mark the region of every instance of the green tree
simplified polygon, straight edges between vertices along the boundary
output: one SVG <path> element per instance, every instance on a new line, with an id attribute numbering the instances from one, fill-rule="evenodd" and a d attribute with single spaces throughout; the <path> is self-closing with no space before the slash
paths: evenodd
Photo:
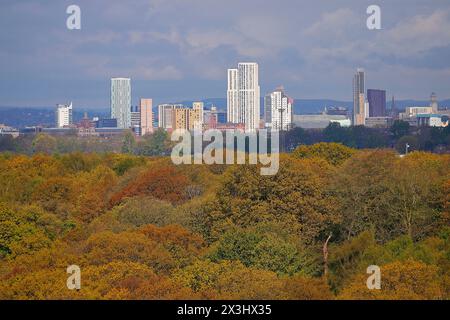
<path id="1" fill-rule="evenodd" d="M 170 148 L 171 143 L 168 134 L 164 129 L 160 128 L 151 134 L 145 135 L 142 140 L 138 145 L 138 149 L 137 153 L 141 155 L 150 156 L 156 156 L 167 155 Z"/>
<path id="2" fill-rule="evenodd" d="M 390 129 L 390 130 L 392 134 L 395 139 L 398 139 L 408 134 L 410 129 L 410 126 L 408 122 L 400 120 L 395 120 L 393 124 Z"/>
<path id="3" fill-rule="evenodd" d="M 135 150 L 136 144 L 135 137 L 132 131 L 131 130 L 127 130 L 124 135 L 123 138 L 122 149 L 122 153 L 133 154 Z"/>
<path id="4" fill-rule="evenodd" d="M 293 153 L 293 156 L 300 158 L 307 158 L 316 157 L 321 158 L 333 165 L 338 165 L 342 163 L 353 155 L 356 151 L 341 144 L 337 143 L 319 143 L 311 146 L 307 146 L 303 145 L 296 148 Z"/>
<path id="5" fill-rule="evenodd" d="M 42 133 L 37 135 L 33 141 L 32 146 L 33 144 L 33 151 L 36 153 L 40 153 L 51 154 L 55 152 L 57 146 L 57 142 L 56 138 L 51 136 L 47 134 L 42 134 Z"/>

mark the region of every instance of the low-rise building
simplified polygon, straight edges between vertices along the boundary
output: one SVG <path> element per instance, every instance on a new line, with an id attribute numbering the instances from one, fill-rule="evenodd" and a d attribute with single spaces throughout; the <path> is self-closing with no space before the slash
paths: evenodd
<path id="1" fill-rule="evenodd" d="M 15 128 L 2 124 L 0 124 L 0 135 L 9 135 L 15 138 L 19 136 L 19 130 Z"/>
<path id="2" fill-rule="evenodd" d="M 417 124 L 418 126 L 439 127 L 447 127 L 449 124 L 449 117 L 444 115 L 438 114 L 419 114 L 416 116 L 417 120 Z"/>
<path id="3" fill-rule="evenodd" d="M 368 117 L 370 118 L 366 118 L 365 123 L 366 126 L 372 128 L 386 128 L 391 126 L 393 122 L 393 118 L 391 117 Z"/>
<path id="4" fill-rule="evenodd" d="M 330 121 L 334 121 L 351 120 L 347 116 L 343 115 L 337 115 L 317 114 L 311 115 L 294 115 L 294 125 L 306 129 L 323 129 L 327 127 L 330 123 Z"/>
<path id="5" fill-rule="evenodd" d="M 415 106 L 413 107 L 407 107 L 405 108 L 405 112 L 399 114 L 400 121 L 401 120 L 407 120 L 408 118 L 412 118 L 417 116 L 419 114 L 431 114 L 434 112 L 433 111 L 432 107 L 425 107 Z"/>

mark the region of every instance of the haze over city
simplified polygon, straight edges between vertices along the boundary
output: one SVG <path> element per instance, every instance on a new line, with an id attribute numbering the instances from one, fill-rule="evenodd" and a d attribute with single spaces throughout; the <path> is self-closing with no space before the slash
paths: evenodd
<path id="1" fill-rule="evenodd" d="M 338 2 L 322 1 L 225 1 L 178 0 L 168 1 L 94 1 L 79 0 L 74 3 L 81 7 L 82 30 L 67 30 L 66 25 L 66 8 L 74 1 L 2 1 L 0 13 L 0 68 L 2 72 L 0 106 L 51 106 L 68 100 L 84 108 L 107 108 L 110 103 L 110 77 L 130 77 L 133 81 L 132 103 L 136 105 L 139 97 L 152 97 L 156 103 L 211 98 L 226 98 L 226 70 L 240 61 L 258 61 L 260 68 L 261 95 L 282 84 L 292 97 L 306 99 L 326 98 L 352 101 L 352 77 L 357 67 L 366 68 L 368 87 L 386 89 L 389 96 L 394 95 L 399 99 L 428 99 L 431 92 L 436 92 L 441 99 L 450 98 L 450 61 L 450 2 L 436 0 L 431 7 L 428 1 L 377 1 L 382 11 L 382 30 L 368 30 L 366 26 L 366 8 L 372 1 L 347 0 Z"/>

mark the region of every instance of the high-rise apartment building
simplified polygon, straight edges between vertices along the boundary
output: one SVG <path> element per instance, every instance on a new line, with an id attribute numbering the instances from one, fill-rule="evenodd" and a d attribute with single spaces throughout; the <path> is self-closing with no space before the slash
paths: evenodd
<path id="1" fill-rule="evenodd" d="M 369 117 L 385 117 L 386 115 L 386 91 L 384 90 L 368 89 L 367 92 L 367 96 L 369 113 Z"/>
<path id="2" fill-rule="evenodd" d="M 259 128 L 260 116 L 260 92 L 258 63 L 239 63 L 237 69 L 228 69 L 227 112 L 228 121 L 234 123 L 245 123 L 245 131 L 254 131 Z"/>
<path id="3" fill-rule="evenodd" d="M 293 100 L 285 94 L 284 89 L 281 87 L 266 95 L 264 100 L 265 104 L 264 108 L 265 112 L 265 122 L 267 127 L 270 127 L 274 130 L 288 130 L 292 127 L 293 117 L 292 109 L 293 107 Z"/>
<path id="4" fill-rule="evenodd" d="M 158 106 L 158 126 L 159 128 L 168 129 L 172 129 L 173 119 L 173 110 L 177 108 L 182 108 L 183 106 L 184 105 L 163 104 L 159 105 Z"/>
<path id="5" fill-rule="evenodd" d="M 140 133 L 142 136 L 153 132 L 153 118 L 152 103 L 152 99 L 140 99 Z"/>
<path id="6" fill-rule="evenodd" d="M 172 129 L 174 130 L 179 129 L 183 129 L 188 130 L 189 124 L 188 125 L 189 117 L 189 109 L 185 108 L 176 108 L 171 112 L 173 112 L 172 121 L 173 121 L 172 125 Z"/>
<path id="7" fill-rule="evenodd" d="M 159 122 L 158 126 L 167 130 L 185 129 L 188 130 L 202 130 L 203 124 L 203 103 L 194 103 L 192 108 L 185 107 L 182 105 L 178 105 L 166 104 L 158 106 L 159 116 Z"/>
<path id="8" fill-rule="evenodd" d="M 117 119 L 117 124 L 118 128 L 131 128 L 131 112 L 130 114 L 131 106 L 131 79 L 127 78 L 111 78 L 111 118 Z"/>
<path id="9" fill-rule="evenodd" d="M 193 105 L 189 112 L 189 130 L 193 130 L 194 129 L 198 130 L 202 130 L 203 125 L 204 109 L 204 103 L 202 102 L 193 102 Z"/>
<path id="10" fill-rule="evenodd" d="M 353 125 L 364 125 L 365 121 L 366 114 L 365 101 L 365 74 L 364 69 L 358 68 L 356 73 L 353 79 L 353 104 L 354 102 L 353 111 Z"/>
<path id="11" fill-rule="evenodd" d="M 56 127 L 61 128 L 71 125 L 73 122 L 73 110 L 72 103 L 71 103 L 67 105 L 62 104 L 58 104 L 56 108 L 55 117 Z"/>
<path id="12" fill-rule="evenodd" d="M 228 69 L 228 78 L 227 101 L 227 121 L 231 123 L 244 123 L 244 118 L 243 114 L 239 108 L 239 100 L 238 77 L 238 69 Z"/>

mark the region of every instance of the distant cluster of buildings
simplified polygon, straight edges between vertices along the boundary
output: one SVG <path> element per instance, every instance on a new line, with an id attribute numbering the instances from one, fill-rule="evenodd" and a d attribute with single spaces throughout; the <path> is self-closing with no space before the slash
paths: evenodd
<path id="1" fill-rule="evenodd" d="M 216 129 L 221 130 L 232 129 L 253 132 L 263 128 L 271 130 L 289 130 L 295 126 L 306 128 L 325 128 L 331 123 L 337 123 L 341 126 L 361 125 L 369 127 L 388 127 L 397 119 L 404 120 L 414 126 L 425 126 L 444 127 L 449 125 L 450 110 L 439 110 L 436 94 L 431 94 L 430 106 L 415 106 L 407 107 L 404 112 L 397 112 L 393 97 L 390 110 L 386 110 L 386 91 L 378 89 L 366 89 L 366 77 L 364 69 L 358 68 L 353 77 L 353 111 L 346 107 L 326 107 L 321 114 L 294 115 L 294 100 L 287 95 L 283 87 L 279 87 L 265 95 L 263 101 L 263 114 L 261 118 L 260 102 L 261 104 L 258 64 L 253 62 L 238 63 L 237 68 L 227 69 L 227 110 L 222 112 L 212 105 L 206 110 L 203 102 L 193 102 L 191 107 L 180 104 L 161 104 L 157 106 L 157 119 L 153 113 L 153 100 L 149 98 L 141 98 L 138 106 L 132 106 L 132 87 L 130 78 L 111 78 L 110 117 L 89 119 L 86 114 L 82 120 L 75 124 L 73 118 L 73 104 L 57 104 L 55 112 L 55 128 L 32 127 L 21 130 L 22 133 L 48 132 L 52 134 L 75 133 L 81 136 L 108 136 L 121 134 L 126 130 L 132 130 L 137 137 L 150 134 L 158 127 L 170 132 L 177 129 L 196 130 Z M 0 124 L 0 135 L 19 135 L 19 130 Z"/>
<path id="2" fill-rule="evenodd" d="M 14 138 L 18 137 L 19 135 L 20 134 L 18 129 L 8 126 L 4 124 L 0 124 L 0 136 L 4 135 L 8 135 L 13 137 Z"/>
<path id="3" fill-rule="evenodd" d="M 367 90 L 367 97 L 365 94 L 365 73 L 364 69 L 359 68 L 353 78 L 353 114 L 352 125 L 363 125 L 369 127 L 386 127 L 391 125 L 393 121 L 397 119 L 406 121 L 413 126 L 421 126 L 444 127 L 449 125 L 450 110 L 439 110 L 436 93 L 431 93 L 430 104 L 428 107 L 418 107 L 416 106 L 406 107 L 405 112 L 400 113 L 396 110 L 394 96 L 392 99 L 391 111 L 388 113 L 386 109 L 386 90 L 370 89 Z"/>
<path id="4" fill-rule="evenodd" d="M 101 136 L 121 133 L 125 130 L 131 130 L 139 137 L 153 132 L 154 128 L 158 127 L 170 132 L 177 129 L 198 130 L 216 129 L 221 130 L 240 130 L 250 132 L 265 128 L 269 128 L 273 130 L 289 130 L 293 123 L 293 99 L 287 96 L 281 86 L 264 97 L 264 115 L 262 120 L 260 116 L 260 92 L 258 68 L 258 63 L 239 63 L 237 69 L 228 69 L 227 108 L 227 112 L 221 111 L 213 106 L 206 110 L 203 102 L 193 102 L 191 107 L 180 104 L 161 104 L 157 106 L 157 121 L 154 121 L 152 99 L 141 98 L 139 106 L 132 106 L 131 83 L 131 78 L 111 78 L 111 93 L 110 118 L 104 119 L 95 118 L 91 120 L 85 116 L 78 124 L 74 124 L 72 115 L 73 109 L 72 103 L 65 105 L 57 105 L 56 112 L 56 128 L 42 129 L 42 131 L 56 133 L 71 130 L 77 130 L 79 136 L 99 135 Z"/>
<path id="5" fill-rule="evenodd" d="M 410 125 L 417 126 L 445 127 L 449 125 L 450 110 L 440 110 L 438 104 L 436 93 L 432 93 L 431 97 L 430 106 L 426 107 L 422 107 L 418 106 L 414 107 L 406 107 L 405 112 L 399 113 L 399 119 L 410 123 Z"/>

